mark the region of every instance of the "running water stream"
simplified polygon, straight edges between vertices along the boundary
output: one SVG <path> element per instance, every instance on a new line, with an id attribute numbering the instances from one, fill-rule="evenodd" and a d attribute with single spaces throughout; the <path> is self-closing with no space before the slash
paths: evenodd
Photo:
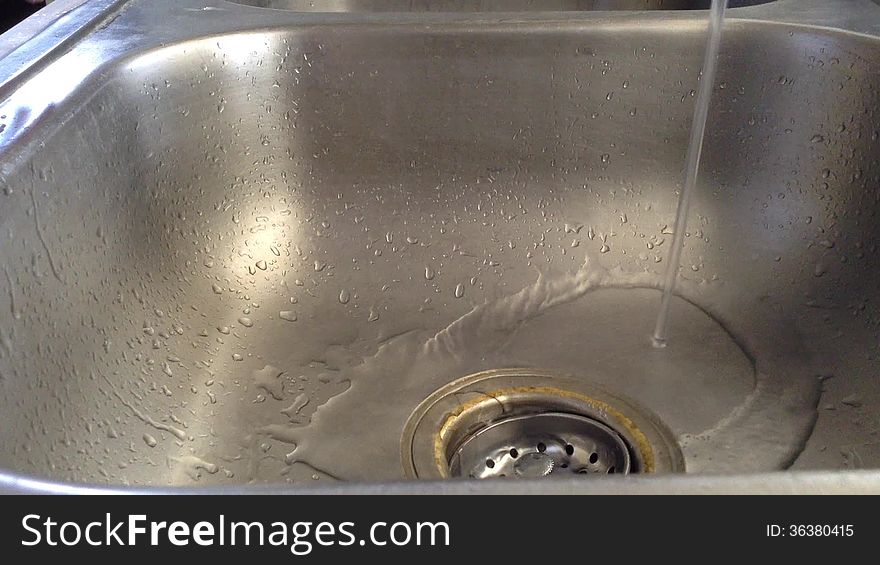
<path id="1" fill-rule="evenodd" d="M 678 205 L 670 254 L 664 279 L 662 300 L 652 340 L 654 347 L 661 348 L 666 346 L 669 314 L 679 268 L 689 209 L 698 176 L 706 124 L 721 43 L 722 29 L 727 0 L 712 0 L 709 21 L 709 32 L 704 57 L 703 69 L 696 97 L 694 114 L 684 168 L 684 182 Z"/>

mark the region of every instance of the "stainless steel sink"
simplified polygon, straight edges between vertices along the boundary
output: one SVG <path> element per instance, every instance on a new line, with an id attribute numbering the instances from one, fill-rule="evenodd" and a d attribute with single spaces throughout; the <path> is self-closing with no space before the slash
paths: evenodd
<path id="1" fill-rule="evenodd" d="M 0 40 L 0 167 L 3 274 L 0 278 L 0 447 L 3 488 L 11 491 L 206 487 L 231 491 L 476 492 L 880 492 L 880 375 L 878 239 L 880 235 L 880 122 L 877 118 L 880 8 L 871 1 L 783 1 L 732 9 L 726 27 L 698 193 L 692 210 L 668 350 L 654 351 L 648 342 L 670 239 L 706 26 L 700 10 L 587 11 L 594 3 L 554 2 L 554 11 L 491 12 L 496 3 L 447 2 L 456 11 L 389 10 L 371 14 L 359 3 L 269 2 L 280 11 L 213 0 L 59 0 Z M 444 477 L 445 455 L 434 461 L 457 407 L 479 420 L 527 388 L 532 412 L 539 392 L 554 410 L 590 404 L 602 435 L 623 421 L 622 438 L 643 455 L 631 464 L 644 474 L 602 479 L 401 481 Z"/>

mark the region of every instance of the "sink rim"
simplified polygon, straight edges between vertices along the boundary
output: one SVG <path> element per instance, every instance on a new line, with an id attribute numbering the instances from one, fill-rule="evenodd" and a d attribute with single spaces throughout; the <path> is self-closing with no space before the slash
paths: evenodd
<path id="1" fill-rule="evenodd" d="M 80 44 L 91 43 L 96 69 L 115 60 L 171 44 L 215 36 L 274 29 L 320 26 L 337 26 L 349 24 L 384 26 L 393 29 L 401 26 L 446 25 L 526 24 L 565 25 L 593 22 L 627 21 L 673 23 L 701 21 L 705 10 L 681 10 L 529 12 L 299 12 L 252 6 L 228 0 L 181 0 L 167 4 L 180 12 L 180 16 L 193 19 L 174 29 L 165 25 L 158 40 L 125 28 L 118 30 L 112 24 L 130 12 L 141 18 L 147 15 L 164 24 L 167 14 L 158 14 L 167 0 L 154 0 L 152 4 L 143 0 L 56 0 L 39 12 L 0 36 L 0 102 L 12 96 L 21 84 L 53 62 L 72 51 Z M 772 0 L 765 3 L 729 9 L 727 22 L 746 21 L 794 25 L 880 38 L 880 4 L 875 0 L 859 0 L 855 6 L 845 0 Z M 229 12 L 236 16 L 235 23 L 229 23 Z"/>
<path id="2" fill-rule="evenodd" d="M 16 494 L 81 495 L 107 494 L 146 495 L 244 495 L 267 494 L 290 495 L 389 495 L 550 494 L 587 495 L 643 494 L 698 495 L 740 494 L 789 495 L 880 494 L 880 470 L 846 470 L 842 471 L 783 471 L 767 473 L 719 475 L 691 475 L 687 474 L 612 476 L 590 481 L 576 478 L 548 481 L 537 479 L 510 481 L 482 481 L 477 479 L 392 481 L 347 483 L 343 482 L 321 485 L 292 485 L 282 484 L 185 487 L 129 487 L 45 480 L 30 475 L 0 472 L 0 495 Z"/>
<path id="3" fill-rule="evenodd" d="M 266 6 L 260 5 L 259 0 L 224 0 L 228 3 L 264 10 L 271 10 L 283 12 L 328 14 L 333 13 L 378 13 L 382 14 L 425 13 L 450 14 L 459 13 L 479 14 L 492 13 L 508 13 L 512 14 L 529 13 L 564 13 L 568 14 L 590 12 L 661 12 L 675 12 L 679 11 L 692 12 L 706 11 L 709 7 L 687 8 L 656 8 L 650 9 L 628 8 L 604 8 L 584 10 L 576 8 L 566 8 L 561 10 L 520 9 L 496 9 L 467 11 L 459 9 L 442 10 L 408 9 L 382 9 L 376 10 L 363 7 L 355 7 L 348 9 L 321 9 L 317 7 L 306 9 Z M 781 0 L 738 0 L 740 5 L 727 7 L 732 10 L 776 2 Z M 303 0 L 290 0 L 291 3 Z"/>

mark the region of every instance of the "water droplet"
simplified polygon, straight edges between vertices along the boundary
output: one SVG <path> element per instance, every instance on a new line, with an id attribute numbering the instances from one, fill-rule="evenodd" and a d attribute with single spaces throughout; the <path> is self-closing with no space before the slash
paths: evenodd
<path id="1" fill-rule="evenodd" d="M 824 136 L 820 135 L 821 134 L 816 134 L 811 138 L 811 142 L 814 143 L 820 143 L 824 141 Z"/>
<path id="2" fill-rule="evenodd" d="M 151 447 L 151 448 L 156 446 L 158 442 L 154 436 L 145 433 L 143 436 L 143 440 L 147 446 Z"/>
<path id="3" fill-rule="evenodd" d="M 254 323 L 252 319 L 248 317 L 241 317 L 237 320 L 242 326 L 247 327 L 251 327 L 255 324 Z"/>
<path id="4" fill-rule="evenodd" d="M 212 291 L 216 294 L 222 294 L 223 290 L 219 285 L 215 284 L 213 284 L 212 287 Z"/>
<path id="5" fill-rule="evenodd" d="M 297 314 L 293 311 L 286 310 L 279 312 L 279 317 L 286 321 L 293 322 L 297 321 Z"/>
<path id="6" fill-rule="evenodd" d="M 217 327 L 217 331 L 221 333 L 222 334 L 226 335 L 230 334 L 230 328 L 227 326 L 219 326 L 221 327 Z"/>
<path id="7" fill-rule="evenodd" d="M 317 259 L 314 263 L 314 269 L 316 272 L 320 272 L 326 267 L 326 263 L 322 261 L 318 260 Z"/>
<path id="8" fill-rule="evenodd" d="M 430 266 L 426 266 L 425 269 L 425 276 L 426 280 L 433 280 L 435 276 L 435 272 Z"/>
<path id="9" fill-rule="evenodd" d="M 455 298 L 462 298 L 464 294 L 464 285 L 460 283 L 458 284 L 457 284 L 455 288 L 454 293 Z"/>
<path id="10" fill-rule="evenodd" d="M 610 251 L 610 247 L 607 244 L 603 244 L 600 249 L 600 253 L 606 253 Z"/>
<path id="11" fill-rule="evenodd" d="M 256 267 L 261 270 L 265 270 L 267 269 L 267 265 L 266 261 L 262 260 L 260 260 L 256 262 Z"/>
<path id="12" fill-rule="evenodd" d="M 243 360 L 243 356 L 237 353 L 233 353 L 235 354 L 232 354 L 232 360 L 235 361 L 241 361 Z"/>
<path id="13" fill-rule="evenodd" d="M 341 304 L 347 304 L 350 300 L 350 292 L 346 289 L 342 289 L 339 294 L 338 299 Z"/>

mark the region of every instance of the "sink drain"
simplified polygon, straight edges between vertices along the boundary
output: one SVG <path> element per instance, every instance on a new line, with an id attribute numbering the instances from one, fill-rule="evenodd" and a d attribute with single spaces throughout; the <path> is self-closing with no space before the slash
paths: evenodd
<path id="1" fill-rule="evenodd" d="M 414 412 L 405 427 L 402 448 L 403 469 L 411 478 L 532 478 L 684 471 L 684 462 L 677 443 L 667 428 L 652 414 L 630 401 L 591 386 L 583 381 L 531 370 L 507 369 L 474 374 L 449 384 L 428 397 Z"/>
<path id="2" fill-rule="evenodd" d="M 629 449 L 622 437 L 610 428 L 591 418 L 565 413 L 543 413 L 504 419 L 487 426 L 466 439 L 454 453 L 449 466 L 451 475 L 471 478 L 512 477 L 537 478 L 554 474 L 629 473 L 631 461 Z"/>

